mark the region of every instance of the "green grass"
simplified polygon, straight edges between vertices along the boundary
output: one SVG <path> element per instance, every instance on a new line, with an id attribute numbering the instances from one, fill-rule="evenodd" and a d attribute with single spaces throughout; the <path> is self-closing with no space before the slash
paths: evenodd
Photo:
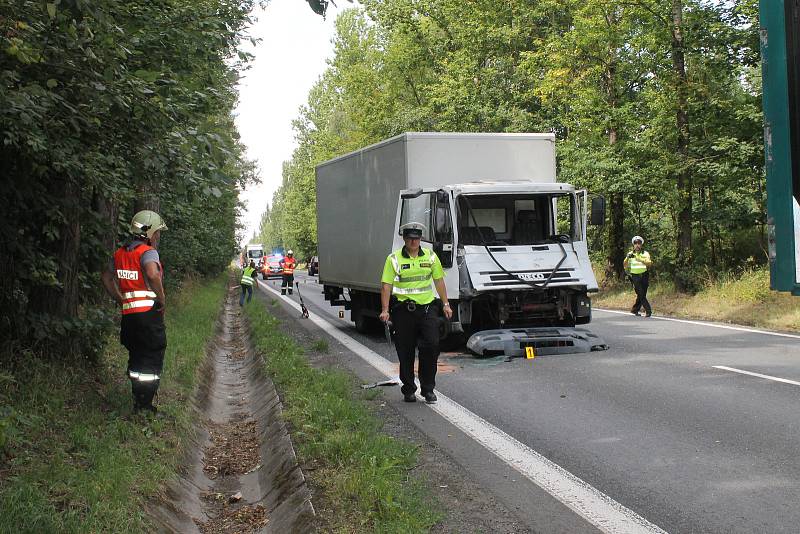
<path id="1" fill-rule="evenodd" d="M 256 347 L 265 357 L 267 371 L 272 376 L 284 403 L 284 415 L 292 430 L 292 437 L 307 474 L 316 488 L 314 503 L 320 516 L 321 530 L 337 532 L 427 532 L 441 516 L 422 481 L 410 475 L 416 465 L 417 449 L 413 444 L 382 434 L 380 421 L 370 413 L 360 390 L 351 376 L 340 372 L 312 368 L 304 355 L 304 350 L 282 332 L 281 323 L 261 306 L 247 307 Z M 319 350 L 320 341 L 313 344 L 313 350 Z M 376 393 L 371 391 L 368 398 L 374 398 Z"/>
<path id="2" fill-rule="evenodd" d="M 732 323 L 771 329 L 791 331 L 800 331 L 800 298 L 769 290 L 769 271 L 765 268 L 746 271 L 738 275 L 726 274 L 702 281 L 700 291 L 694 294 L 678 293 L 671 282 L 662 280 L 651 283 L 648 298 L 656 314 Z M 616 284 L 607 287 L 593 297 L 594 306 L 629 310 L 636 297 L 630 284 Z"/>
<path id="3" fill-rule="evenodd" d="M 327 340 L 321 339 L 312 343 L 311 348 L 316 351 L 326 353 L 329 351 L 329 345 Z"/>
<path id="4" fill-rule="evenodd" d="M 181 295 L 170 295 L 166 318 L 168 346 L 158 403 L 164 419 L 154 419 L 131 414 L 130 384 L 125 377 L 127 353 L 114 337 L 100 363 L 93 368 L 42 360 L 31 354 L 18 354 L 16 364 L 0 371 L 0 506 L 0 532 L 32 533 L 53 532 L 141 532 L 148 528 L 143 506 L 146 500 L 157 495 L 174 472 L 191 423 L 188 399 L 194 390 L 198 365 L 204 358 L 206 345 L 211 337 L 225 291 L 226 275 L 215 280 L 187 285 Z"/>

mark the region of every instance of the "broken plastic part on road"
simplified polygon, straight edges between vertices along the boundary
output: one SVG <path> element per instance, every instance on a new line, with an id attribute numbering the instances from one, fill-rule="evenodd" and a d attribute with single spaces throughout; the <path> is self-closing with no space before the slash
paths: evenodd
<path id="1" fill-rule="evenodd" d="M 508 359 L 525 357 L 527 348 L 534 347 L 536 356 L 559 354 L 585 353 L 596 351 L 607 350 L 608 346 L 602 338 L 585 329 L 565 327 L 537 327 L 488 330 L 478 332 L 472 335 L 467 342 L 467 347 L 472 353 L 482 357 L 505 355 Z"/>
<path id="2" fill-rule="evenodd" d="M 367 384 L 360 385 L 362 389 L 371 389 L 380 386 L 391 386 L 398 385 L 399 383 L 398 379 L 390 379 L 386 380 Z"/>

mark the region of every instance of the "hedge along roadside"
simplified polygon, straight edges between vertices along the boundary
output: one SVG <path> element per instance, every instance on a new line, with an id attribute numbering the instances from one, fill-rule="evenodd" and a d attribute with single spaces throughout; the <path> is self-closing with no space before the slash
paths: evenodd
<path id="1" fill-rule="evenodd" d="M 173 476 L 191 425 L 190 397 L 197 383 L 197 369 L 204 359 L 226 291 L 228 272 L 218 278 L 188 282 L 180 293 L 169 295 L 166 316 L 168 343 L 158 402 L 163 418 L 155 419 L 131 414 L 130 383 L 124 378 L 128 352 L 114 338 L 96 368 L 85 366 L 77 368 L 25 356 L 25 366 L 0 370 L 0 448 L 0 532 L 144 532 L 148 524 L 144 511 L 145 501 L 160 494 L 166 481 Z"/>
<path id="2" fill-rule="evenodd" d="M 315 491 L 314 504 L 323 530 L 338 532 L 427 532 L 441 517 L 433 498 L 420 480 L 411 477 L 410 473 L 416 465 L 417 446 L 381 433 L 381 423 L 369 410 L 363 399 L 374 398 L 379 392 L 362 393 L 351 376 L 342 372 L 312 368 L 304 354 L 304 349 L 282 332 L 284 326 L 261 305 L 251 305 L 246 308 L 256 349 L 264 356 L 266 369 L 273 379 L 282 399 L 285 416 L 302 466 Z M 310 344 L 310 350 L 327 350 L 327 344 L 319 340 Z"/>

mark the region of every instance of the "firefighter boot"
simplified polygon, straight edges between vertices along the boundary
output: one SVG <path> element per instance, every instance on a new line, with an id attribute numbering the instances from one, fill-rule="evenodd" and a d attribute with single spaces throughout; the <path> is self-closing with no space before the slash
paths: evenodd
<path id="1" fill-rule="evenodd" d="M 152 403 L 153 399 L 159 387 L 159 380 L 147 381 L 147 382 L 131 379 L 134 404 L 134 413 L 143 412 L 157 413 L 156 407 Z"/>

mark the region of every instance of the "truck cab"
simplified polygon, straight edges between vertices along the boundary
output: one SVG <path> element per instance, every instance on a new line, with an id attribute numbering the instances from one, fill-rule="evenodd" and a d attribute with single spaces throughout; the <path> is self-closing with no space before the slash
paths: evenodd
<path id="1" fill-rule="evenodd" d="M 445 272 L 445 282 L 454 313 L 453 320 L 445 327 L 451 332 L 470 333 L 487 329 L 540 326 L 572 326 L 591 322 L 591 302 L 589 294 L 599 289 L 591 267 L 586 239 L 587 209 L 585 191 L 577 191 L 570 184 L 523 181 L 489 181 L 483 180 L 428 189 L 405 189 L 399 194 L 395 228 L 413 220 L 426 226 L 421 246 L 432 249 L 440 259 Z M 602 199 L 593 202 L 592 219 L 600 223 L 604 217 Z M 402 235 L 396 234 L 394 241 L 394 250 L 403 246 Z"/>

